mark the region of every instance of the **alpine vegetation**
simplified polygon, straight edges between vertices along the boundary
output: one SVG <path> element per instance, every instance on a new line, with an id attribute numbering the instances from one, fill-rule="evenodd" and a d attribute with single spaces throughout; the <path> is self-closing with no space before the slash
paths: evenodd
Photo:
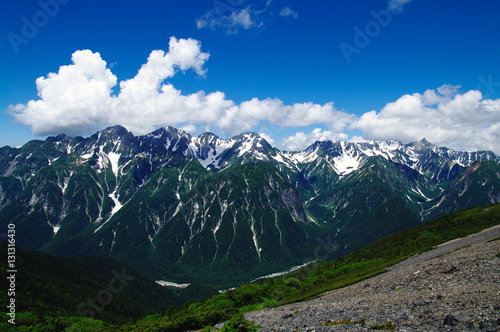
<path id="1" fill-rule="evenodd" d="M 147 135 L 135 136 L 123 127 L 113 126 L 86 138 L 62 135 L 30 142 L 19 148 L 4 147 L 0 149 L 0 223 L 4 228 L 10 223 L 15 224 L 18 244 L 21 248 L 38 250 L 55 255 L 75 257 L 89 255 L 99 255 L 114 258 L 154 279 L 182 283 L 200 283 L 219 288 L 227 288 L 319 259 L 332 259 L 362 247 L 385 236 L 403 231 L 435 217 L 466 208 L 500 202 L 500 158 L 489 151 L 462 152 L 436 146 L 424 140 L 408 144 L 397 141 L 367 142 L 318 141 L 302 151 L 280 151 L 256 133 L 244 133 L 224 140 L 209 132 L 195 137 L 184 131 L 171 127 L 161 128 Z M 329 240 L 328 257 L 313 254 L 326 236 Z"/>

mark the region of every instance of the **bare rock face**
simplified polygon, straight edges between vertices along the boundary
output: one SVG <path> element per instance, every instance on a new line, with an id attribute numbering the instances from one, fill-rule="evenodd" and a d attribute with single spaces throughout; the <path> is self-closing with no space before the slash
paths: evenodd
<path id="1" fill-rule="evenodd" d="M 482 232 L 463 239 L 451 241 L 423 254 L 414 256 L 392 267 L 388 272 L 361 282 L 332 292 L 315 300 L 249 313 L 245 316 L 263 327 L 262 331 L 366 331 L 374 329 L 404 331 L 500 331 L 500 234 L 500 224 Z"/>

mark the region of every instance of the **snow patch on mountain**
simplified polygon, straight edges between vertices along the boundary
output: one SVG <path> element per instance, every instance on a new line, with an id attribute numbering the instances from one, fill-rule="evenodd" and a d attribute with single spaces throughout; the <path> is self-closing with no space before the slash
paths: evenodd
<path id="1" fill-rule="evenodd" d="M 255 137 L 248 133 L 244 134 L 244 140 L 241 147 L 239 148 L 238 157 L 240 157 L 247 153 L 251 152 L 254 146 Z"/>
<path id="2" fill-rule="evenodd" d="M 118 199 L 116 195 L 116 188 L 109 196 L 113 201 L 115 205 L 112 210 L 110 218 L 120 210 L 123 206 Z"/>
<path id="3" fill-rule="evenodd" d="M 333 159 L 334 161 L 333 167 L 337 174 L 342 177 L 355 171 L 362 165 L 362 158 L 359 156 L 355 156 L 347 154 L 345 154 L 340 156 Z"/>
<path id="4" fill-rule="evenodd" d="M 221 165 L 220 160 L 221 157 L 224 152 L 232 147 L 235 143 L 231 140 L 224 140 L 217 138 L 211 140 L 209 145 L 204 145 L 200 137 L 194 137 L 190 143 L 188 149 L 185 154 L 195 158 L 201 163 L 203 167 L 207 169 L 212 167 L 216 169 L 220 169 L 223 165 Z M 207 156 L 202 155 L 202 149 L 208 149 Z"/>
<path id="5" fill-rule="evenodd" d="M 117 176 L 118 178 L 118 163 L 121 155 L 114 152 L 110 152 L 107 156 L 107 157 L 111 164 L 112 170 L 116 178 Z"/>
<path id="6" fill-rule="evenodd" d="M 308 149 L 303 151 L 299 152 L 284 153 L 284 156 L 291 160 L 296 164 L 299 164 L 312 162 L 318 158 L 318 156 L 317 149 L 313 151 L 312 151 Z"/>
<path id="7" fill-rule="evenodd" d="M 70 171 L 69 176 L 63 178 L 63 183 L 58 183 L 58 185 L 61 189 L 62 194 L 64 195 L 68 187 L 70 179 L 73 174 L 73 171 Z"/>

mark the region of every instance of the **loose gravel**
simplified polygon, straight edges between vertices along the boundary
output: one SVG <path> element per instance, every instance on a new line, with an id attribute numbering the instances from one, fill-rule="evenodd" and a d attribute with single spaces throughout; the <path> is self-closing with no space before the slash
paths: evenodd
<path id="1" fill-rule="evenodd" d="M 390 268 L 387 272 L 347 287 L 330 292 L 315 300 L 247 313 L 246 318 L 254 321 L 262 327 L 261 331 L 369 331 L 376 330 L 415 331 L 500 331 L 500 224 L 480 233 L 445 243 L 434 249 L 412 257 Z"/>

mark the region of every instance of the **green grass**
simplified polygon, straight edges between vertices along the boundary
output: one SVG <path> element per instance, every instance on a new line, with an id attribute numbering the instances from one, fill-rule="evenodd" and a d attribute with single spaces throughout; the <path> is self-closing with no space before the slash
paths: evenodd
<path id="1" fill-rule="evenodd" d="M 329 326 L 348 325 L 360 325 L 365 326 L 366 322 L 366 319 L 362 318 L 359 319 L 355 321 L 352 321 L 350 318 L 339 321 L 334 321 L 330 319 L 324 323 L 319 325 L 322 326 Z"/>
<path id="2" fill-rule="evenodd" d="M 390 321 L 383 324 L 374 324 L 374 325 L 370 327 L 370 329 L 375 330 L 379 330 L 394 331 L 395 329 L 395 325 L 391 322 L 393 321 Z"/>

